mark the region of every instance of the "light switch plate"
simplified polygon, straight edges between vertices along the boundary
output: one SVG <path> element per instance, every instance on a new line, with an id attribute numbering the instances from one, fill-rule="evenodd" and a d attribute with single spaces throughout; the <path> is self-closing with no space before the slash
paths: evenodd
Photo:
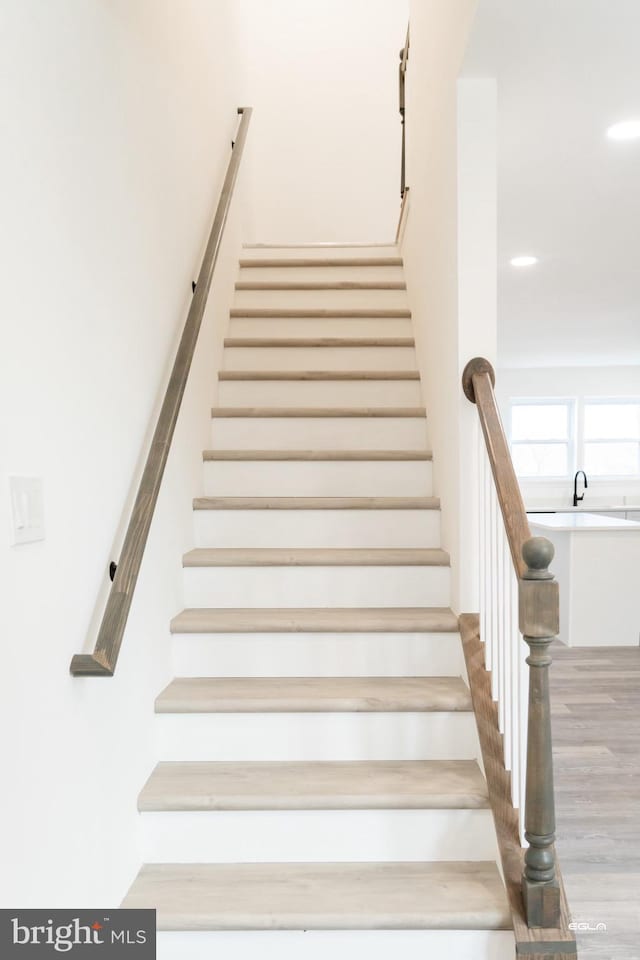
<path id="1" fill-rule="evenodd" d="M 9 477 L 10 487 L 12 526 L 13 544 L 17 545 L 45 539 L 44 521 L 43 485 L 40 477 Z"/>

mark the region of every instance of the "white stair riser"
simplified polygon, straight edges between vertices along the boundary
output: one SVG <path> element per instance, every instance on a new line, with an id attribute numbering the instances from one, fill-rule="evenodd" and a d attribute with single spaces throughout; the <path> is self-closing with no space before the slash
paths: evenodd
<path id="1" fill-rule="evenodd" d="M 141 854 L 144 862 L 284 862 L 476 860 L 496 859 L 496 850 L 491 811 L 487 809 L 385 810 L 350 810 L 222 811 L 218 812 L 196 811 L 143 812 L 139 820 L 142 847 Z"/>
<path id="2" fill-rule="evenodd" d="M 225 347 L 223 357 L 223 370 L 237 370 L 258 371 L 262 370 L 289 371 L 414 370 L 418 367 L 414 347 L 394 346 L 341 346 L 319 347 L 308 346 L 276 347 L 241 346 L 237 347 Z"/>
<path id="3" fill-rule="evenodd" d="M 288 547 L 293 548 L 318 547 L 371 548 L 440 547 L 440 511 L 433 510 L 194 510 L 194 517 L 196 546 L 209 547 Z"/>
<path id="4" fill-rule="evenodd" d="M 251 259 L 261 260 L 268 259 L 297 259 L 302 258 L 323 260 L 327 258 L 340 259 L 391 257 L 400 257 L 399 247 L 393 243 L 372 244 L 362 243 L 345 243 L 341 244 L 327 243 L 304 244 L 286 245 L 271 244 L 258 246 L 250 245 L 243 246 L 240 256 L 243 261 Z"/>
<path id="5" fill-rule="evenodd" d="M 157 937 L 157 960 L 211 960 L 218 957 L 227 960 L 325 960 L 353 960 L 365 957 L 369 960 L 387 960 L 393 956 L 408 960 L 424 960 L 428 958 L 452 960 L 514 960 L 515 948 L 513 931 L 430 930 L 424 931 L 393 930 L 372 931 L 347 930 L 343 931 L 293 931 L 199 932 L 159 931 Z"/>
<path id="6" fill-rule="evenodd" d="M 406 633 L 339 634 L 331 633 L 288 633 L 284 634 L 175 634 L 172 638 L 172 663 L 175 677 L 205 676 L 252 677 L 349 676 L 466 676 L 462 647 L 459 635 L 451 633 L 416 634 Z"/>
<path id="7" fill-rule="evenodd" d="M 478 759 L 479 751 L 474 717 L 471 712 L 443 712 L 402 713 L 398 712 L 376 713 L 371 712 L 181 714 L 157 714 L 158 760 L 361 760 Z"/>
<path id="8" fill-rule="evenodd" d="M 185 567 L 184 572 L 184 600 L 187 607 L 377 607 L 424 606 L 447 607 L 450 602 L 450 568 L 442 566 L 347 566 L 319 566 L 239 567 Z"/>
<path id="9" fill-rule="evenodd" d="M 344 282 L 351 283 L 405 282 L 402 266 L 318 266 L 250 267 L 240 267 L 237 278 L 239 282 L 266 283 L 311 283 Z"/>
<path id="10" fill-rule="evenodd" d="M 368 290 L 235 290 L 233 308 L 301 309 L 330 309 L 334 310 L 369 309 L 378 311 L 386 309 L 409 309 L 406 290 L 387 290 L 372 289 Z"/>
<path id="11" fill-rule="evenodd" d="M 366 497 L 389 496 L 397 497 L 428 496 L 432 495 L 432 462 L 424 460 L 370 461 L 332 461 L 328 460 L 306 461 L 249 461 L 218 460 L 204 462 L 204 494 L 210 496 L 254 496 L 270 497 L 309 496 Z"/>
<path id="12" fill-rule="evenodd" d="M 235 406 L 317 406 L 323 407 L 367 406 L 382 407 L 405 406 L 419 406 L 423 403 L 420 381 L 405 380 L 307 381 L 223 381 L 218 384 L 218 396 L 220 405 Z"/>
<path id="13" fill-rule="evenodd" d="M 375 418 L 371 417 L 337 418 L 302 417 L 298 418 L 238 417 L 229 418 L 214 417 L 212 421 L 212 449 L 290 449 L 313 450 L 404 449 L 428 450 L 428 434 L 426 420 L 422 418 Z"/>
<path id="14" fill-rule="evenodd" d="M 392 318 L 311 318 L 307 317 L 293 318 L 231 318 L 228 337 L 307 337 L 311 338 L 334 337 L 413 337 L 412 319 Z"/>

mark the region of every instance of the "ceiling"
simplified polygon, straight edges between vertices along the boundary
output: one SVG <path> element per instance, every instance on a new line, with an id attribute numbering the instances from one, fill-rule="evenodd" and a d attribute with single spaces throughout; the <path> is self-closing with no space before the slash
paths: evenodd
<path id="1" fill-rule="evenodd" d="M 625 143 L 608 141 L 604 133 L 611 123 L 640 116 L 640 0 L 481 0 L 462 74 L 469 77 L 496 77 L 498 82 L 498 153 L 499 361 L 502 366 L 566 366 L 640 363 L 640 140 Z M 512 256 L 530 253 L 541 258 L 537 266 L 517 270 L 508 264 Z"/>

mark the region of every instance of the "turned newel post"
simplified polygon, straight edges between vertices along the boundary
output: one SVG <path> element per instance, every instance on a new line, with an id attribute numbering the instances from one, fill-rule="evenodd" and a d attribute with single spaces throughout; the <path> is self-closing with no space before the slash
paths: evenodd
<path id="1" fill-rule="evenodd" d="M 527 743 L 525 838 L 529 845 L 525 855 L 522 890 L 528 927 L 553 927 L 558 925 L 560 912 L 559 884 L 556 877 L 554 843 L 555 837 L 555 815 L 549 687 L 550 644 L 559 631 L 559 600 L 558 585 L 548 569 L 554 554 L 553 544 L 544 537 L 532 537 L 523 543 L 522 556 L 527 568 L 519 582 L 519 610 L 520 630 L 530 650 L 526 661 L 529 666 L 528 736 Z"/>

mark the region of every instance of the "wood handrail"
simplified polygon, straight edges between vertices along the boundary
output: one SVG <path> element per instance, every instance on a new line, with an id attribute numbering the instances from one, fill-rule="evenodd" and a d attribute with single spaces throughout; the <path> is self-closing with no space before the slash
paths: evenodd
<path id="1" fill-rule="evenodd" d="M 75 654 L 69 668 L 73 676 L 113 676 L 119 653 L 170 448 L 193 358 L 236 181 L 252 111 L 249 107 L 237 108 L 241 118 L 193 296 L 184 327 L 127 528 L 122 549 L 93 652 L 89 654 Z"/>
<path id="2" fill-rule="evenodd" d="M 543 537 L 532 537 L 524 505 L 494 393 L 495 375 L 491 364 L 485 358 L 474 358 L 465 367 L 462 379 L 464 394 L 477 407 L 508 543 L 518 581 L 519 630 L 528 647 L 529 685 L 527 731 L 524 836 L 528 846 L 525 852 L 521 889 L 524 910 L 529 928 L 556 928 L 561 920 L 561 899 L 554 846 L 555 836 L 555 809 L 553 777 L 551 719 L 549 688 L 550 644 L 559 632 L 559 588 L 549 567 L 554 555 L 553 543 Z M 497 659 L 498 683 L 503 667 Z"/>
<path id="3" fill-rule="evenodd" d="M 468 399 L 476 404 L 499 502 L 514 568 L 520 580 L 528 569 L 521 552 L 525 543 L 532 537 L 526 512 L 494 393 L 495 375 L 491 364 L 483 358 L 473 358 L 465 367 L 462 378 L 463 391 Z"/>

